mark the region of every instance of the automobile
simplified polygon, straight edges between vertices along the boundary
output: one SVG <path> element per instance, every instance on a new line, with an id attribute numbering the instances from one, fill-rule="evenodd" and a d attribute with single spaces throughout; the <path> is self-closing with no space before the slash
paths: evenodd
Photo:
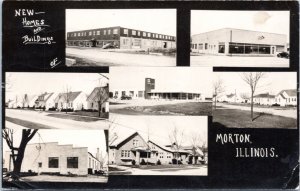
<path id="1" fill-rule="evenodd" d="M 284 58 L 289 58 L 289 53 L 287 52 L 281 52 L 277 54 L 277 57 Z"/>
<path id="2" fill-rule="evenodd" d="M 132 97 L 124 95 L 121 97 L 121 100 L 131 100 L 132 98 Z"/>
<path id="3" fill-rule="evenodd" d="M 117 48 L 115 46 L 110 43 L 106 44 L 101 48 L 106 49 L 112 49 Z"/>

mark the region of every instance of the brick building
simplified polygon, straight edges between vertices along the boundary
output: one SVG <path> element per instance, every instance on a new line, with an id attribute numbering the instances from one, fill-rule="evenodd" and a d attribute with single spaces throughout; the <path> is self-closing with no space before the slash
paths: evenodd
<path id="1" fill-rule="evenodd" d="M 67 46 L 72 46 L 99 47 L 104 48 L 110 47 L 122 49 L 134 49 L 163 48 L 165 49 L 176 48 L 175 37 L 173 36 L 155 33 L 138 30 L 125 28 L 119 26 L 115 27 L 101 28 L 85 30 L 68 32 L 67 35 Z"/>

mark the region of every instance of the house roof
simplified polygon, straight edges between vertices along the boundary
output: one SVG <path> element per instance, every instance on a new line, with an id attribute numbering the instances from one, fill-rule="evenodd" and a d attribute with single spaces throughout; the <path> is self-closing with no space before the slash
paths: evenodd
<path id="1" fill-rule="evenodd" d="M 296 97 L 297 95 L 297 90 L 295 89 L 288 89 L 280 91 L 277 95 L 282 95 L 284 98 L 283 93 L 285 92 L 288 96 L 292 97 Z"/>
<path id="2" fill-rule="evenodd" d="M 46 101 L 55 93 L 44 93 L 40 95 L 39 95 L 36 101 Z M 43 99 L 40 98 L 44 97 L 43 98 Z"/>
<path id="3" fill-rule="evenodd" d="M 78 91 L 78 92 L 61 93 L 56 97 L 55 102 L 56 102 L 60 99 L 62 98 L 65 99 L 67 98 L 67 94 L 69 94 L 68 97 L 69 97 L 69 101 L 74 101 L 80 94 L 81 92 L 82 94 L 82 91 Z"/>
<path id="4" fill-rule="evenodd" d="M 87 98 L 87 101 L 97 101 L 97 95 L 99 91 L 103 91 L 104 96 L 105 98 L 103 99 L 107 99 L 109 98 L 108 93 L 109 93 L 108 88 L 108 86 L 104 86 L 106 87 L 95 87 L 93 91 L 91 93 Z"/>
<path id="5" fill-rule="evenodd" d="M 109 147 L 118 147 L 118 146 L 132 137 L 138 135 L 138 132 L 129 132 L 128 134 L 124 134 L 122 132 L 122 134 L 120 133 L 112 140 L 111 141 L 109 144 Z"/>
<path id="6" fill-rule="evenodd" d="M 272 95 L 268 93 L 263 93 L 261 94 L 255 95 L 254 98 L 275 98 L 275 95 Z"/>
<path id="7" fill-rule="evenodd" d="M 237 95 L 233 93 L 230 94 L 226 96 L 229 98 L 231 98 Z"/>

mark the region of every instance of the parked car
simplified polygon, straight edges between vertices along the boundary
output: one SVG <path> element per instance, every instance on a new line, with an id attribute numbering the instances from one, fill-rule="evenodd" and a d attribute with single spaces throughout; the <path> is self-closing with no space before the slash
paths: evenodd
<path id="1" fill-rule="evenodd" d="M 106 49 L 112 49 L 117 48 L 115 46 L 110 43 L 106 44 L 101 48 Z"/>
<path id="2" fill-rule="evenodd" d="M 132 97 L 124 95 L 121 97 L 121 100 L 131 100 L 132 98 Z"/>
<path id="3" fill-rule="evenodd" d="M 277 57 L 284 58 L 289 58 L 289 53 L 287 52 L 281 52 L 277 54 Z"/>

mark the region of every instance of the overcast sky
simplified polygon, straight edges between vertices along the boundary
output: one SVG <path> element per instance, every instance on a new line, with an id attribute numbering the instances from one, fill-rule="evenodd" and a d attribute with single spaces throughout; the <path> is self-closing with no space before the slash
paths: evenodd
<path id="1" fill-rule="evenodd" d="M 274 95 L 285 89 L 297 89 L 297 73 L 295 72 L 266 72 L 264 77 L 259 81 L 258 87 L 255 94 L 264 93 L 269 93 Z M 223 82 L 225 87 L 226 93 L 225 91 L 226 94 L 235 93 L 235 90 L 238 94 L 241 93 L 249 93 L 250 96 L 250 87 L 243 81 L 241 77 L 244 73 L 234 72 L 214 72 L 214 76 L 216 80 L 219 77 Z"/>
<path id="2" fill-rule="evenodd" d="M 92 153 L 95 156 L 98 147 L 99 148 L 100 152 L 101 150 L 104 157 L 106 153 L 106 144 L 104 132 L 103 130 L 57 130 L 43 129 L 39 129 L 38 132 L 32 139 L 29 143 L 38 143 L 57 142 L 61 145 L 66 144 L 73 144 L 74 147 L 88 147 L 88 151 Z M 14 146 L 18 147 L 21 139 L 22 129 L 20 128 L 15 128 L 14 131 L 14 142 L 15 140 Z M 9 149 L 4 139 L 3 142 L 3 152 L 8 151 L 9 151 Z"/>
<path id="3" fill-rule="evenodd" d="M 66 32 L 99 28 L 118 26 L 150 32 L 163 34 L 168 35 L 176 36 L 176 9 L 66 9 Z"/>
<path id="4" fill-rule="evenodd" d="M 201 93 L 207 97 L 211 97 L 212 95 L 211 81 L 212 81 L 212 67 L 158 67 L 160 68 L 155 67 L 110 67 L 110 91 L 119 90 L 129 91 L 132 90 L 141 90 L 141 91 L 145 89 L 145 78 L 147 77 L 155 79 L 155 90 L 160 91 L 184 91 L 196 93 Z"/>
<path id="5" fill-rule="evenodd" d="M 136 131 L 141 134 L 143 138 L 147 141 L 149 133 L 149 139 L 157 142 L 164 145 L 172 143 L 169 135 L 171 135 L 174 127 L 177 127 L 179 133 L 183 132 L 183 136 L 179 139 L 182 139 L 182 145 L 187 146 L 191 146 L 191 137 L 194 135 L 198 135 L 201 140 L 207 141 L 207 126 L 208 120 L 206 116 L 149 116 L 151 115 L 142 116 L 138 115 L 134 116 L 125 115 L 111 114 L 110 119 L 115 123 L 109 133 L 112 134 L 115 132 L 120 136 L 124 135 L 128 135 Z"/>
<path id="6" fill-rule="evenodd" d="M 191 13 L 191 35 L 197 34 L 223 28 L 233 28 L 250 30 L 275 33 L 286 34 L 289 40 L 289 11 L 235 11 L 231 10 L 225 11 L 212 11 L 193 10 Z"/>
<path id="7" fill-rule="evenodd" d="M 31 95 L 38 95 L 45 92 L 53 92 L 62 93 L 66 91 L 67 85 L 71 91 L 82 91 L 87 94 L 90 94 L 95 87 L 99 86 L 103 86 L 108 80 L 97 73 L 34 73 L 16 72 L 14 73 L 6 73 L 6 101 L 9 99 L 13 99 L 17 95 L 22 95 L 26 94 Z M 108 76 L 107 73 L 102 75 Z"/>

